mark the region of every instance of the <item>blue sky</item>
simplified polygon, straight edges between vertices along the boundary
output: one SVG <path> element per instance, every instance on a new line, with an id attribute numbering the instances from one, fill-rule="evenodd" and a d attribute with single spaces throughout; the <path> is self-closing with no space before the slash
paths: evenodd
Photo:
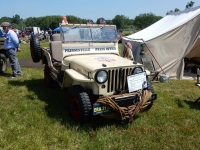
<path id="1" fill-rule="evenodd" d="M 20 15 L 21 19 L 25 19 L 29 17 L 39 17 L 53 15 L 59 15 L 64 16 L 71 15 L 85 19 L 91 19 L 96 22 L 97 19 L 102 17 L 108 20 L 113 19 L 117 15 L 124 15 L 130 19 L 134 19 L 137 15 L 145 13 L 152 13 L 158 16 L 165 16 L 167 11 L 173 10 L 177 8 L 184 11 L 186 5 L 190 0 L 75 0 L 71 1 L 63 0 L 28 0 L 30 1 L 24 0 L 12 0 L 1 4 L 0 13 L 0 17 L 6 16 L 8 17 L 12 17 L 16 14 Z M 194 7 L 200 6 L 200 0 L 191 0 L 196 3 L 194 3 Z"/>

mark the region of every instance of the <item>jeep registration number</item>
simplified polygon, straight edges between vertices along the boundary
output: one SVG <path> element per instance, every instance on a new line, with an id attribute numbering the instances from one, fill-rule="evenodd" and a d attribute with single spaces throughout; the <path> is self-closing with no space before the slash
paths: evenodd
<path id="1" fill-rule="evenodd" d="M 98 115 L 108 112 L 110 112 L 110 109 L 104 106 L 99 103 L 94 103 L 93 106 L 93 115 Z"/>

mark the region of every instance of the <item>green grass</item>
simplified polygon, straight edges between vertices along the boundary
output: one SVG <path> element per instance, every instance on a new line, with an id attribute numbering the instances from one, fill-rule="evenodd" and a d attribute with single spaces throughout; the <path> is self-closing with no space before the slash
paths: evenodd
<path id="1" fill-rule="evenodd" d="M 118 45 L 119 55 L 122 56 L 122 44 L 120 42 Z"/>
<path id="2" fill-rule="evenodd" d="M 199 97 L 199 88 L 194 85 L 196 81 L 182 80 L 171 80 L 167 83 L 153 83 L 153 87 L 158 95 L 158 99 L 154 103 L 153 107 L 149 111 L 141 113 L 134 117 L 132 124 L 122 125 L 119 121 L 100 118 L 94 119 L 92 123 L 87 125 L 81 126 L 74 123 L 69 116 L 66 107 L 66 89 L 48 88 L 44 85 L 43 76 L 43 69 L 26 68 L 22 68 L 23 76 L 13 80 L 7 80 L 7 73 L 0 76 L 0 150 L 18 150 L 22 149 L 33 150 L 73 150 L 77 149 L 84 150 L 110 150 L 156 149 L 183 149 L 188 150 L 199 149 L 200 141 L 200 102 L 196 103 L 192 103 Z M 25 53 L 26 49 L 19 53 Z M 10 67 L 7 72 L 11 72 Z"/>
<path id="3" fill-rule="evenodd" d="M 200 143 L 200 126 L 199 128 L 200 120 L 200 103 L 194 104 L 194 100 L 199 96 L 199 91 L 198 87 L 194 86 L 194 81 L 187 81 L 169 80 L 169 83 L 152 83 L 158 96 L 158 98 L 151 109 L 147 112 L 141 113 L 134 117 L 133 123 L 126 126 L 122 126 L 119 121 L 102 119 L 95 119 L 90 125 L 80 126 L 72 122 L 66 109 L 66 91 L 64 90 L 47 88 L 43 83 L 43 69 L 22 68 L 24 76 L 12 81 L 7 80 L 4 76 L 0 76 L 1 81 L 0 86 L 0 148 L 5 149 L 88 149 L 145 149 L 197 149 Z"/>

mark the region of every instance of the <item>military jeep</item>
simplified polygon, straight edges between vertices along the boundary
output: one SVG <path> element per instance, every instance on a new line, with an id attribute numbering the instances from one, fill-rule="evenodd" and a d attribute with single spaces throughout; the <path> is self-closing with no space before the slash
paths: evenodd
<path id="1" fill-rule="evenodd" d="M 118 48 L 118 37 L 115 25 L 89 24 L 60 24 L 60 34 L 53 34 L 53 38 L 48 48 L 41 48 L 37 35 L 31 35 L 30 44 L 30 49 L 33 62 L 37 62 L 41 61 L 44 66 L 44 80 L 46 85 L 50 87 L 55 80 L 61 88 L 67 88 L 67 95 L 66 100 L 69 113 L 74 120 L 78 122 L 85 123 L 89 122 L 93 117 L 99 115 L 103 117 L 120 119 L 121 120 L 131 120 L 135 114 L 142 110 L 148 109 L 152 106 L 155 99 L 156 99 L 156 95 L 151 84 L 147 78 L 143 65 L 122 57 L 119 55 Z"/>
<path id="2" fill-rule="evenodd" d="M 7 57 L 4 47 L 4 38 L 2 29 L 0 29 L 0 73 L 2 73 L 6 72 L 8 66 L 7 65 Z"/>

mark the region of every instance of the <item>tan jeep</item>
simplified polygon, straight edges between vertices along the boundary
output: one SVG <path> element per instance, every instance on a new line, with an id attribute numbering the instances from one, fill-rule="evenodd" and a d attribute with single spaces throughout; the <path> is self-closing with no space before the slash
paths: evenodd
<path id="1" fill-rule="evenodd" d="M 67 97 L 68 109 L 70 114 L 75 121 L 85 123 L 91 120 L 92 116 L 99 115 L 109 118 L 115 118 L 123 120 L 130 119 L 140 110 L 150 108 L 156 98 L 156 95 L 151 84 L 148 80 L 144 71 L 143 65 L 122 57 L 119 55 L 118 48 L 118 38 L 115 24 L 114 25 L 84 24 L 60 24 L 60 34 L 54 34 L 53 39 L 50 43 L 50 48 L 40 48 L 40 44 L 38 38 L 34 35 L 31 36 L 30 44 L 31 54 L 33 62 L 38 62 L 41 60 L 44 65 L 44 79 L 47 86 L 51 86 L 52 82 L 56 81 L 62 88 L 68 88 Z M 146 100 L 142 101 L 144 98 L 146 92 Z"/>

